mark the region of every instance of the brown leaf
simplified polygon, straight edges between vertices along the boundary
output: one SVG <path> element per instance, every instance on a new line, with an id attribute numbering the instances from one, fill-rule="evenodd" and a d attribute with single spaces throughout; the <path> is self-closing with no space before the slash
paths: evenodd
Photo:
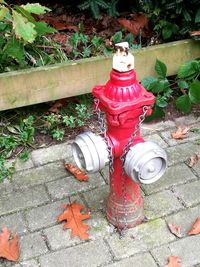
<path id="1" fill-rule="evenodd" d="M 176 256 L 172 256 L 168 257 L 168 264 L 164 266 L 167 267 L 181 267 L 180 262 L 181 262 L 180 257 Z"/>
<path id="2" fill-rule="evenodd" d="M 190 33 L 191 36 L 196 36 L 200 35 L 200 31 L 193 31 L 191 32 Z"/>
<path id="3" fill-rule="evenodd" d="M 118 19 L 118 21 L 120 24 L 122 26 L 130 32 L 135 36 L 137 36 L 140 32 L 142 30 L 146 28 L 147 30 L 148 28 L 148 20 L 145 14 L 141 13 L 142 14 L 135 14 L 133 15 L 131 20 L 130 20 L 123 18 Z"/>
<path id="4" fill-rule="evenodd" d="M 175 132 L 171 133 L 172 138 L 175 139 L 182 139 L 186 138 L 189 131 L 191 127 L 192 126 L 187 126 L 181 125 L 183 126 L 179 125 L 181 126 L 177 126 L 177 130 Z"/>
<path id="5" fill-rule="evenodd" d="M 63 228 L 66 229 L 70 229 L 72 230 L 72 234 L 71 232 L 72 237 L 78 236 L 83 240 L 87 240 L 89 239 L 89 235 L 86 231 L 90 229 L 90 227 L 82 222 L 82 221 L 90 218 L 90 215 L 88 214 L 82 214 L 80 211 L 85 208 L 83 205 L 76 203 L 76 201 L 75 201 L 71 204 L 65 204 L 63 213 L 59 216 L 57 220 L 58 222 L 67 221 L 64 225 Z"/>
<path id="6" fill-rule="evenodd" d="M 60 108 L 66 104 L 66 99 L 61 99 L 54 102 L 56 103 L 53 104 L 51 108 L 49 108 L 49 112 L 56 113 L 60 112 L 59 111 L 59 107 Z"/>
<path id="7" fill-rule="evenodd" d="M 20 251 L 19 253 L 19 248 L 18 241 L 19 237 L 18 237 L 17 233 L 14 234 L 12 238 L 11 237 L 11 231 L 9 231 L 5 226 L 2 230 L 2 231 L 0 234 L 0 257 L 4 258 L 11 261 L 17 261 L 19 257 Z"/>
<path id="8" fill-rule="evenodd" d="M 181 231 L 181 227 L 174 224 L 170 224 L 170 222 L 168 225 L 169 229 L 171 232 L 171 233 L 180 238 L 182 237 Z"/>
<path id="9" fill-rule="evenodd" d="M 190 157 L 189 165 L 188 163 L 189 167 L 192 167 L 197 164 L 197 163 L 200 158 L 199 154 L 195 153 Z"/>
<path id="10" fill-rule="evenodd" d="M 64 165 L 66 169 L 67 170 L 72 174 L 73 174 L 76 179 L 80 181 L 88 181 L 88 179 L 89 177 L 82 171 L 78 168 L 74 166 L 71 164 L 64 163 Z"/>
<path id="11" fill-rule="evenodd" d="M 200 233 L 200 217 L 198 217 L 194 223 L 192 227 L 188 233 L 188 235 L 196 235 Z"/>

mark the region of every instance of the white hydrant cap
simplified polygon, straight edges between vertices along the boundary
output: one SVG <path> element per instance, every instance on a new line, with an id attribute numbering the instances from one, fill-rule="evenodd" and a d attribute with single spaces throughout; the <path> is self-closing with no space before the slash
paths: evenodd
<path id="1" fill-rule="evenodd" d="M 139 143 L 134 146 L 130 148 L 129 152 L 127 154 L 125 161 L 125 165 L 124 167 L 127 174 L 131 179 L 137 182 L 140 182 L 144 184 L 150 184 L 159 180 L 164 173 L 166 169 L 167 165 L 166 162 L 167 160 L 167 156 L 164 150 L 157 144 L 151 141 L 148 141 L 143 143 Z"/>
<path id="2" fill-rule="evenodd" d="M 88 131 L 80 134 L 77 136 L 72 144 L 72 150 L 74 159 L 77 165 L 80 169 L 83 169 L 90 173 L 93 173 L 98 171 L 105 167 L 106 163 L 108 163 L 109 162 L 108 155 L 107 145 L 102 137 L 94 134 L 94 133 Z"/>
<path id="3" fill-rule="evenodd" d="M 131 70 L 134 69 L 134 57 L 129 51 L 129 46 L 128 42 L 123 42 L 115 44 L 115 49 L 116 51 L 113 57 L 113 69 L 118 71 L 121 72 L 126 72 Z"/>

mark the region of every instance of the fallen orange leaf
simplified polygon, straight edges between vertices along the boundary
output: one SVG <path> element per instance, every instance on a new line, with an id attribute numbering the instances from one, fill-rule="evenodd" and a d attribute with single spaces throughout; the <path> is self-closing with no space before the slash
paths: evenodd
<path id="1" fill-rule="evenodd" d="M 180 238 L 182 237 L 181 231 L 181 227 L 174 224 L 170 224 L 169 222 L 168 226 L 171 232 L 172 233 L 176 236 Z"/>
<path id="2" fill-rule="evenodd" d="M 71 236 L 72 234 L 72 237 L 78 236 L 83 240 L 87 240 L 89 239 L 89 235 L 87 232 L 88 229 L 90 229 L 90 227 L 82 222 L 82 221 L 90 218 L 90 215 L 88 214 L 82 214 L 80 211 L 85 208 L 84 207 L 83 205 L 79 204 L 74 201 L 72 204 L 65 204 L 63 213 L 59 216 L 57 220 L 58 222 L 67 221 L 67 223 L 65 223 L 63 228 L 66 229 L 71 229 L 72 231 Z"/>
<path id="3" fill-rule="evenodd" d="M 49 108 L 49 112 L 56 113 L 60 112 L 59 111 L 59 107 L 60 108 L 66 104 L 66 99 L 58 99 L 60 100 L 56 100 L 54 104 Z"/>
<path id="4" fill-rule="evenodd" d="M 73 174 L 76 179 L 80 181 L 88 181 L 88 177 L 89 178 L 83 171 L 76 167 L 71 164 L 64 163 L 64 165 L 66 169 L 67 170 L 72 174 Z"/>
<path id="5" fill-rule="evenodd" d="M 19 250 L 18 241 L 19 237 L 18 237 L 17 233 L 14 234 L 12 238 L 11 237 L 11 231 L 9 231 L 5 226 L 3 229 L 2 227 L 2 231 L 0 234 L 0 257 L 4 258 L 11 261 L 17 261 L 19 257 Z"/>
<path id="6" fill-rule="evenodd" d="M 181 262 L 180 257 L 176 256 L 172 256 L 168 257 L 168 264 L 164 266 L 167 267 L 181 267 L 180 262 Z"/>
<path id="7" fill-rule="evenodd" d="M 171 133 L 172 138 L 175 139 L 182 139 L 186 138 L 189 131 L 191 127 L 192 126 L 183 126 L 185 125 L 181 126 L 182 125 L 178 126 L 177 125 L 177 130 L 175 132 Z"/>
<path id="8" fill-rule="evenodd" d="M 120 24 L 121 25 L 135 36 L 137 36 L 140 32 L 142 30 L 145 28 L 148 29 L 148 20 L 145 14 L 141 13 L 142 14 L 133 14 L 132 19 L 130 20 L 123 18 L 118 19 L 118 21 Z"/>
<path id="9" fill-rule="evenodd" d="M 197 164 L 197 163 L 200 158 L 199 154 L 195 153 L 190 157 L 189 166 L 190 167 L 192 167 Z"/>
<path id="10" fill-rule="evenodd" d="M 192 227 L 188 233 L 188 235 L 195 235 L 200 234 L 200 217 L 198 217 L 194 223 Z"/>

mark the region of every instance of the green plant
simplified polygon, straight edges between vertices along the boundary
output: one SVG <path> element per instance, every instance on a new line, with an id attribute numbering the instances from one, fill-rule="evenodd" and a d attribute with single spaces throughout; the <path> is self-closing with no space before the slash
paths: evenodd
<path id="1" fill-rule="evenodd" d="M 187 113 L 191 111 L 192 105 L 200 103 L 200 81 L 197 79 L 200 75 L 200 60 L 193 60 L 183 63 L 179 68 L 177 76 L 174 80 L 169 80 L 167 77 L 167 68 L 165 64 L 159 60 L 156 60 L 155 69 L 159 78 L 150 76 L 142 80 L 141 83 L 148 91 L 150 91 L 156 95 L 156 102 L 155 102 L 152 114 L 148 119 L 152 119 L 155 117 L 164 117 L 165 115 L 164 110 L 167 106 L 169 101 L 172 96 L 176 96 L 176 108 L 183 112 Z"/>
<path id="2" fill-rule="evenodd" d="M 14 70 L 20 68 L 25 68 L 33 66 L 39 66 L 47 64 L 51 64 L 56 62 L 56 60 L 62 61 L 66 60 L 66 57 L 58 44 L 55 43 L 43 35 L 56 32 L 54 28 L 49 27 L 45 22 L 37 22 L 33 15 L 40 15 L 50 11 L 50 9 L 41 5 L 38 3 L 22 5 L 15 5 L 15 6 L 7 4 L 4 0 L 0 0 L 0 72 L 9 71 Z M 46 47 L 50 47 L 53 52 L 46 52 Z"/>
<path id="3" fill-rule="evenodd" d="M 197 104 L 200 103 L 200 80 L 199 82 L 198 78 L 200 75 L 200 60 L 191 60 L 181 65 L 178 71 L 177 79 L 177 83 L 182 93 L 182 95 L 176 99 L 176 107 L 180 110 L 186 113 L 190 112 L 193 104 Z"/>
<path id="4" fill-rule="evenodd" d="M 184 37 L 182 38 L 188 37 L 191 31 L 198 30 L 200 25 L 200 15 L 199 0 L 193 0 L 189 1 L 185 0 L 164 0 L 160 1 L 154 0 L 146 0 L 144 1 L 140 1 L 140 6 L 145 13 L 147 14 L 154 29 L 154 30 L 166 40 L 179 37 L 177 38 Z"/>
<path id="5" fill-rule="evenodd" d="M 104 0 L 85 0 L 83 3 L 78 6 L 81 10 L 83 10 L 90 9 L 92 13 L 94 18 L 98 19 L 100 16 L 100 11 L 101 7 L 103 9 L 108 9 L 112 7 L 108 5 Z"/>
<path id="6" fill-rule="evenodd" d="M 168 103 L 169 100 L 172 95 L 172 91 L 170 87 L 170 84 L 167 78 L 167 68 L 165 64 L 161 61 L 157 59 L 156 62 L 155 66 L 155 70 L 158 75 L 158 77 L 156 77 L 150 76 L 142 80 L 141 83 L 148 91 L 150 91 L 156 95 L 156 101 L 154 105 L 153 111 L 151 115 L 148 119 L 150 120 L 156 117 L 164 117 L 165 115 L 163 108 L 167 107 Z"/>
<path id="7" fill-rule="evenodd" d="M 64 136 L 65 131 L 62 129 L 57 128 L 57 129 L 52 130 L 51 134 L 53 138 L 54 139 L 58 141 L 62 141 Z"/>

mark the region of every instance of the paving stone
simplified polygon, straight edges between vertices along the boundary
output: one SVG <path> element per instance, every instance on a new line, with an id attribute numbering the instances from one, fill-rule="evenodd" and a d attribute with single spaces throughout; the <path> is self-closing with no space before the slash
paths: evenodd
<path id="1" fill-rule="evenodd" d="M 192 167 L 198 175 L 200 179 L 200 160 L 199 160 L 196 165 L 195 165 Z M 200 151 L 200 148 L 199 149 Z"/>
<path id="2" fill-rule="evenodd" d="M 30 234 L 26 236 L 22 236 L 20 239 L 20 260 L 25 261 L 23 260 L 31 259 L 35 257 L 39 256 L 46 253 L 48 250 L 44 240 L 40 233 L 33 233 L 35 234 Z"/>
<path id="3" fill-rule="evenodd" d="M 137 253 L 147 251 L 163 244 L 168 243 L 175 240 L 175 236 L 172 235 L 169 231 L 164 220 L 160 219 L 156 219 L 147 223 L 144 223 L 132 229 L 128 230 L 124 238 L 120 239 L 118 233 L 114 234 L 106 238 L 108 243 L 114 254 L 115 259 L 119 259 L 123 258 L 128 257 Z"/>
<path id="4" fill-rule="evenodd" d="M 35 168 L 30 169 L 15 173 L 13 177 L 13 181 L 15 189 L 16 188 L 21 188 L 33 185 L 41 184 L 50 181 L 55 180 L 61 177 L 65 177 L 70 175 L 69 174 L 65 169 L 62 162 L 56 162 L 54 163 L 53 163 L 42 166 Z"/>
<path id="5" fill-rule="evenodd" d="M 36 186 L 38 187 L 31 188 L 13 193 L 3 197 L 0 200 L 0 215 L 2 215 L 6 214 L 26 208 L 36 206 L 40 204 L 42 204 L 48 201 L 48 197 L 45 188 L 42 186 Z"/>
<path id="6" fill-rule="evenodd" d="M 198 236 L 192 236 L 184 238 L 172 243 L 160 247 L 153 250 L 152 249 L 152 253 L 154 257 L 158 262 L 161 267 L 165 266 L 166 263 L 167 265 L 167 259 L 169 256 L 176 255 L 180 257 L 181 259 L 181 267 L 189 267 L 193 265 L 198 264 L 200 263 L 200 252 L 199 254 L 200 248 L 200 235 L 196 235 Z"/>
<path id="7" fill-rule="evenodd" d="M 106 206 L 106 204 L 109 192 L 109 186 L 107 185 L 88 192 L 87 192 L 83 194 L 84 198 L 85 198 L 88 205 L 91 209 L 92 211 L 96 211 L 100 209 L 101 209 L 105 210 Z"/>
<path id="8" fill-rule="evenodd" d="M 71 145 L 68 143 L 61 143 L 63 144 L 54 145 L 50 147 L 46 148 L 39 149 L 32 152 L 31 155 L 33 161 L 35 165 L 36 166 L 43 165 L 52 162 L 62 160 L 68 158 L 72 156 Z"/>
<path id="9" fill-rule="evenodd" d="M 104 185 L 105 183 L 102 177 L 99 173 L 95 173 L 97 174 L 89 175 L 89 181 L 87 182 L 82 182 L 78 181 L 72 176 L 63 179 L 59 179 L 59 180 L 47 183 L 47 187 L 50 194 L 53 199 L 60 199 L 64 197 L 72 195 L 79 192 L 84 192 L 88 190 L 92 189 L 98 186 L 98 187 Z"/>
<path id="10" fill-rule="evenodd" d="M 161 178 L 161 179 L 154 183 L 147 185 L 142 184 L 141 186 L 143 190 L 146 194 L 151 194 L 162 190 L 167 189 L 174 185 L 183 184 L 189 181 L 192 181 L 198 178 L 192 173 L 191 169 L 184 164 L 185 163 L 180 163 L 180 164 L 169 167 L 167 169 L 165 173 Z"/>
<path id="11" fill-rule="evenodd" d="M 183 206 L 179 203 L 178 199 L 174 196 L 172 192 L 168 191 L 163 191 L 144 198 L 144 208 L 145 216 L 149 219 L 153 219 L 165 216 L 166 215 L 177 211 L 183 209 Z"/>
<path id="12" fill-rule="evenodd" d="M 60 224 L 44 230 L 44 234 L 46 235 L 48 242 L 52 250 L 57 250 L 63 248 L 70 247 L 79 244 L 83 242 L 79 237 L 71 237 L 71 230 L 67 229 L 63 231 L 63 227 L 64 223 L 60 223 Z M 109 226 L 107 221 L 101 213 L 91 214 L 91 218 L 83 222 L 91 227 L 88 231 L 90 239 L 91 240 L 95 240 L 103 237 L 108 234 L 112 231 L 112 227 Z"/>
<path id="13" fill-rule="evenodd" d="M 43 256 L 40 259 L 41 267 L 75 267 L 86 267 L 86 266 L 90 267 L 99 266 L 108 262 L 111 260 L 111 256 L 108 250 L 108 249 L 103 242 L 104 241 L 98 240 L 98 242 L 91 242 L 83 244 L 56 252 Z"/>
<path id="14" fill-rule="evenodd" d="M 185 185 L 181 185 L 178 187 L 176 187 L 174 188 L 176 196 L 182 199 L 186 205 L 188 207 L 192 206 L 192 205 L 200 203 L 200 181 L 196 181 Z"/>
<path id="15" fill-rule="evenodd" d="M 169 145 L 157 134 L 153 134 L 149 135 L 143 139 L 146 141 L 152 141 L 156 143 L 162 147 L 163 148 L 165 148 Z"/>
<path id="16" fill-rule="evenodd" d="M 194 124 L 200 121 L 200 116 L 194 116 L 193 114 L 189 114 L 191 115 L 184 116 L 177 118 L 175 118 L 175 124 L 178 125 L 189 125 Z"/>
<path id="17" fill-rule="evenodd" d="M 186 138 L 179 140 L 174 139 L 171 137 L 171 133 L 175 132 L 178 129 L 176 128 L 173 129 L 168 131 L 165 131 L 161 132 L 161 135 L 164 140 L 171 146 L 174 146 L 178 144 L 189 142 L 194 140 L 199 139 L 199 132 L 189 132 Z M 200 123 L 196 124 L 195 124 L 193 128 L 199 129 L 200 131 Z"/>
<path id="18" fill-rule="evenodd" d="M 175 123 L 173 121 L 169 121 L 169 120 L 167 121 L 163 121 L 156 123 L 151 122 L 147 123 L 143 123 L 142 127 L 141 128 L 141 136 L 151 135 L 160 131 L 162 131 L 170 128 L 175 127 Z"/>
<path id="19" fill-rule="evenodd" d="M 13 232 L 17 232 L 19 234 L 23 234 L 27 232 L 27 230 L 23 216 L 21 212 L 16 212 L 18 213 L 14 213 L 14 214 L 1 217 L 0 218 L 0 229 L 1 229 L 6 226 L 7 228 Z"/>
<path id="20" fill-rule="evenodd" d="M 167 217 L 166 218 L 167 223 L 172 223 L 178 225 L 176 226 L 181 226 L 181 232 L 183 236 L 187 236 L 188 231 L 190 230 L 197 217 L 200 217 L 200 205 L 197 206 L 193 208 L 186 209 L 177 213 L 173 215 L 171 215 Z"/>
<path id="21" fill-rule="evenodd" d="M 168 156 L 168 166 L 173 165 L 180 162 L 183 162 L 189 159 L 195 152 L 199 152 L 200 148 L 199 145 L 192 143 L 185 143 L 187 144 L 182 144 L 172 147 L 165 148 Z"/>
<path id="22" fill-rule="evenodd" d="M 5 179 L 4 181 L 0 183 L 0 198 L 4 197 L 12 193 L 13 193 L 14 189 L 13 186 L 13 182 L 12 184 L 11 180 Z"/>
<path id="23" fill-rule="evenodd" d="M 21 263 L 13 266 L 14 267 L 39 267 L 39 264 L 36 262 L 38 261 L 32 260 L 28 261 L 22 262 Z"/>
<path id="24" fill-rule="evenodd" d="M 142 253 L 144 254 L 134 256 L 111 264 L 107 265 L 107 267 L 140 267 L 157 267 L 157 265 L 152 257 L 149 253 Z"/>
<path id="25" fill-rule="evenodd" d="M 7 167 L 8 165 L 8 167 L 12 165 L 13 163 L 15 167 L 15 171 L 19 171 L 31 168 L 35 167 L 34 166 L 33 162 L 31 157 L 26 161 L 25 162 L 17 158 L 16 160 L 8 160 L 6 164 Z"/>

